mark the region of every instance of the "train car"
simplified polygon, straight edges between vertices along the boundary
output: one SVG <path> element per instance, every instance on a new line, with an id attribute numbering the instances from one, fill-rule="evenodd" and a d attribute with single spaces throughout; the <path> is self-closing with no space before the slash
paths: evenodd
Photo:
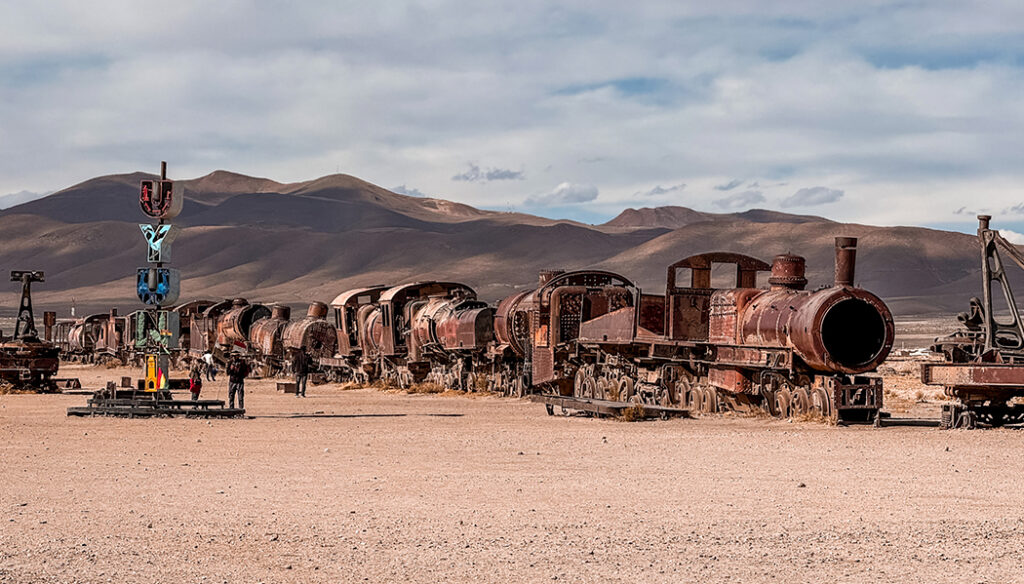
<path id="1" fill-rule="evenodd" d="M 320 358 L 319 363 L 327 374 L 328 378 L 334 381 L 345 381 L 351 379 L 362 383 L 369 382 L 369 374 L 376 368 L 371 366 L 369 372 L 363 368 L 363 334 L 366 329 L 369 314 L 376 310 L 381 294 L 390 287 L 379 285 L 348 290 L 338 295 L 331 303 L 332 317 L 337 339 L 337 350 L 335 355 Z"/>
<path id="2" fill-rule="evenodd" d="M 253 357 L 256 353 L 250 341 L 250 335 L 253 325 L 261 320 L 272 317 L 270 308 L 262 304 L 250 304 L 247 300 L 239 298 L 232 301 L 232 307 L 220 314 L 216 324 L 217 335 L 216 336 L 217 354 L 240 353 L 248 357 Z"/>
<path id="3" fill-rule="evenodd" d="M 261 319 L 252 324 L 249 334 L 249 341 L 264 376 L 271 376 L 284 370 L 285 352 L 283 341 L 283 332 L 290 320 L 291 310 L 289 306 L 275 304 L 271 306 L 271 314 L 269 318 Z"/>
<path id="4" fill-rule="evenodd" d="M 282 341 L 285 357 L 291 362 L 299 352 L 304 353 L 315 363 L 319 363 L 320 359 L 335 356 L 338 346 L 338 338 L 336 328 L 327 321 L 328 307 L 324 302 L 312 302 L 309 307 L 306 316 L 289 323 L 282 331 Z"/>
<path id="5" fill-rule="evenodd" d="M 209 308 L 218 302 L 206 299 L 197 299 L 175 306 L 172 310 L 177 314 L 180 325 L 178 345 L 182 354 L 189 354 L 191 347 L 191 324 L 193 317 L 200 316 Z"/>
<path id="6" fill-rule="evenodd" d="M 89 363 L 112 359 L 126 359 L 126 333 L 129 328 L 128 317 L 119 316 L 117 308 L 113 308 L 107 313 L 89 315 L 74 321 L 65 321 L 57 323 L 55 331 L 56 344 L 61 348 L 62 357 L 68 360 L 85 362 Z"/>
<path id="7" fill-rule="evenodd" d="M 432 338 L 430 328 L 433 321 L 436 333 L 436 322 L 431 315 L 441 303 L 448 302 L 468 308 L 479 308 L 487 305 L 464 304 L 476 301 L 476 293 L 472 288 L 460 283 L 431 281 L 406 284 L 390 288 L 382 292 L 376 305 L 367 311 L 365 323 L 360 339 L 363 368 L 371 378 L 377 377 L 404 387 L 427 380 L 437 365 L 437 355 L 431 343 L 436 340 L 436 334 Z M 419 324 L 417 332 L 413 334 L 413 328 Z M 486 344 L 489 340 L 483 340 L 478 344 Z"/>
<path id="8" fill-rule="evenodd" d="M 521 395 L 530 388 L 535 392 L 571 395 L 576 373 L 580 365 L 577 348 L 582 323 L 637 306 L 641 296 L 639 288 L 625 277 L 611 272 L 595 270 L 571 271 L 550 270 L 541 272 L 537 288 L 510 296 L 499 302 L 494 319 L 496 341 L 491 353 L 499 365 L 490 385 L 503 393 Z"/>
<path id="9" fill-rule="evenodd" d="M 759 408 L 782 417 L 814 412 L 836 420 L 859 421 L 874 419 L 881 410 L 883 395 L 880 377 L 866 374 L 875 370 L 890 352 L 895 332 L 891 312 L 875 294 L 853 286 L 856 244 L 855 238 L 836 238 L 836 277 L 832 286 L 812 291 L 805 290 L 804 259 L 788 254 L 777 256 L 772 265 L 742 254 L 715 253 L 692 256 L 669 266 L 665 296 L 641 295 L 639 309 L 627 306 L 581 323 L 578 353 L 568 355 L 568 362 L 579 362 L 571 396 L 577 399 L 637 403 L 650 406 L 712 412 L 724 407 L 740 410 Z M 711 288 L 711 272 L 717 263 L 736 266 L 735 288 Z M 768 289 L 755 288 L 757 272 L 772 271 Z M 688 274 L 690 285 L 678 285 Z"/>
<path id="10" fill-rule="evenodd" d="M 219 361 L 224 362 L 225 358 L 223 348 L 219 343 L 219 335 L 221 318 L 227 312 L 238 306 L 246 306 L 249 302 L 241 297 L 237 299 L 219 301 L 208 306 L 201 312 L 197 312 L 192 315 L 189 325 L 189 348 L 188 353 L 193 356 L 201 356 L 208 351 Z"/>

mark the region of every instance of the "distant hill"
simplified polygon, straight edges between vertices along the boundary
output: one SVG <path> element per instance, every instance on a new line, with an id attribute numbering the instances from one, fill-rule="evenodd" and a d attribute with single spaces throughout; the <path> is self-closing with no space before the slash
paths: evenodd
<path id="1" fill-rule="evenodd" d="M 476 288 L 485 300 L 494 300 L 533 284 L 540 269 L 598 267 L 619 271 L 653 293 L 664 290 L 666 265 L 689 255 L 717 250 L 746 253 L 770 261 L 773 254 L 788 252 L 806 255 L 812 286 L 831 281 L 833 236 L 850 235 L 861 237 L 856 281 L 884 296 L 897 312 L 913 314 L 962 310 L 979 287 L 977 247 L 972 236 L 919 228 L 848 225 L 817 217 L 758 210 L 727 214 L 704 213 L 681 207 L 630 209 L 599 227 L 523 214 L 483 210 L 450 201 L 397 194 L 349 175 L 332 175 L 305 182 L 287 184 L 219 170 L 204 177 L 183 181 L 187 202 L 177 223 L 184 228 L 173 248 L 172 265 L 182 270 L 182 298 L 246 296 L 253 300 L 300 304 L 315 300 L 329 301 L 342 290 L 363 285 L 431 279 L 461 280 Z M 48 282 L 37 287 L 36 308 L 55 308 L 65 317 L 73 297 L 81 314 L 118 306 L 123 312 L 140 306 L 133 292 L 133 269 L 145 265 L 145 246 L 137 225 L 144 220 L 137 203 L 138 181 L 154 175 L 136 173 L 99 177 L 0 212 L 0 269 L 44 269 Z M 15 309 L 14 285 L 0 292 L 0 308 Z"/>
<path id="2" fill-rule="evenodd" d="M 715 222 L 737 220 L 748 221 L 756 223 L 788 223 L 831 222 L 826 219 L 814 216 L 796 215 L 762 209 L 753 209 L 743 212 L 724 214 L 701 212 L 678 206 L 663 206 L 652 208 L 645 207 L 638 209 L 628 208 L 603 226 L 616 227 L 658 228 L 676 229 L 696 223 L 711 221 Z"/>

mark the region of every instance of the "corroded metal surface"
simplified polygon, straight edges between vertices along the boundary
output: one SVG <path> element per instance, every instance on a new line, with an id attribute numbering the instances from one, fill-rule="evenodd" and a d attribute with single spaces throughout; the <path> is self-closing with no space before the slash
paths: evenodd
<path id="1" fill-rule="evenodd" d="M 284 350 L 282 334 L 290 319 L 290 307 L 282 305 L 273 305 L 271 309 L 271 316 L 257 321 L 251 327 L 249 337 L 252 348 L 265 356 L 279 359 L 284 357 Z"/>
<path id="2" fill-rule="evenodd" d="M 288 323 L 284 328 L 282 334 L 282 341 L 285 351 L 294 350 L 301 350 L 314 359 L 334 356 L 337 346 L 337 334 L 335 329 L 326 319 L 327 305 L 320 302 L 314 302 L 310 306 L 305 317 Z"/>
<path id="3" fill-rule="evenodd" d="M 16 326 L 13 337 L 0 343 L 0 380 L 19 386 L 27 387 L 38 390 L 54 390 L 55 386 L 51 379 L 57 373 L 59 365 L 59 348 L 53 343 L 40 339 L 35 324 L 31 299 L 31 283 L 44 281 L 44 272 L 30 271 L 11 271 L 11 280 L 22 284 L 22 292 Z"/>

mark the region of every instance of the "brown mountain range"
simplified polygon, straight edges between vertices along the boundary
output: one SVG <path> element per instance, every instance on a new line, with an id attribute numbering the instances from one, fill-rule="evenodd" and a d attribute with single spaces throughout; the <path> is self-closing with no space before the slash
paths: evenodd
<path id="1" fill-rule="evenodd" d="M 960 311 L 979 287 L 977 247 L 972 236 L 923 228 L 867 226 L 837 223 L 823 218 L 759 210 L 730 214 L 703 213 L 682 207 L 628 210 L 604 225 L 595 226 L 516 213 L 490 211 L 444 200 L 400 195 L 347 175 L 333 175 L 306 182 L 287 184 L 221 171 L 185 182 L 186 204 L 177 222 L 184 230 L 173 246 L 172 264 L 183 272 L 182 298 L 245 296 L 255 300 L 300 304 L 313 300 L 330 301 L 338 292 L 356 286 L 430 279 L 461 280 L 475 287 L 484 299 L 493 300 L 534 283 L 539 269 L 597 267 L 615 270 L 636 280 L 645 290 L 663 291 L 666 265 L 689 255 L 718 249 L 746 253 L 768 260 L 776 253 L 791 252 L 807 256 L 811 286 L 829 283 L 832 272 L 832 240 L 837 234 L 861 237 L 857 282 L 883 296 L 898 314 Z M 37 200 L 0 211 L 0 267 L 4 269 L 42 269 L 48 281 L 37 288 L 36 303 L 39 308 L 55 308 L 65 317 L 73 297 L 81 314 L 115 305 L 125 311 L 140 307 L 133 290 L 133 268 L 145 265 L 145 245 L 137 225 L 144 220 L 137 203 L 139 180 L 153 175 L 139 173 L 94 178 Z M 17 307 L 13 286 L 0 295 L 5 314 Z"/>

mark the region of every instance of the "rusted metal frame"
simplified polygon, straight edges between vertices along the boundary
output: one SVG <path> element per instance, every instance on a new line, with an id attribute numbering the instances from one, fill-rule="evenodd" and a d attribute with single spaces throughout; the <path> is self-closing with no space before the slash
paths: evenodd
<path id="1" fill-rule="evenodd" d="M 795 362 L 793 349 L 788 347 L 778 348 L 738 345 L 726 345 L 716 344 L 710 345 L 713 358 L 700 361 L 709 365 L 722 365 L 749 368 L 793 371 Z"/>
<path id="2" fill-rule="evenodd" d="M 998 251 L 1001 247 L 1020 268 L 1024 270 L 1024 257 L 996 231 L 988 228 L 988 220 L 980 216 L 979 235 L 982 245 L 983 298 L 985 315 L 985 351 L 1003 348 L 1019 349 L 1024 348 L 1024 328 L 1016 301 L 1008 280 L 1002 259 Z M 996 320 L 994 313 L 992 286 L 992 280 L 998 280 L 1007 303 L 1012 320 L 1009 325 L 1000 323 Z M 1017 337 L 1017 347 L 1002 347 L 995 342 L 999 334 L 1010 331 Z"/>
<path id="3" fill-rule="evenodd" d="M 756 258 L 741 254 L 725 252 L 715 252 L 691 256 L 668 266 L 666 294 L 688 288 L 707 289 L 711 288 L 711 270 L 714 263 L 725 264 L 735 264 L 737 272 L 737 288 L 751 288 L 756 287 L 756 272 L 771 270 L 770 265 Z M 676 273 L 679 268 L 691 269 L 691 285 L 687 287 L 678 287 L 676 280 Z"/>
<path id="4" fill-rule="evenodd" d="M 1008 364 L 981 364 L 923 363 L 921 367 L 921 376 L 922 382 L 928 385 L 937 385 L 969 389 L 979 389 L 989 387 L 1004 389 L 1019 389 L 1024 390 L 1024 367 Z"/>

